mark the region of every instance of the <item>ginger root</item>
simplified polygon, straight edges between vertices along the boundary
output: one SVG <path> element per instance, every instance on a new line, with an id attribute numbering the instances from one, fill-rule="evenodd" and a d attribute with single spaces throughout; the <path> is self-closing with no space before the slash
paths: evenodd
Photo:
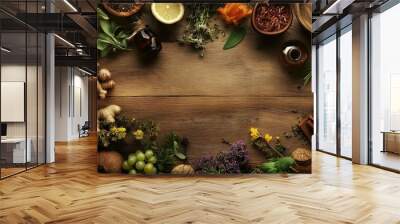
<path id="1" fill-rule="evenodd" d="M 98 80 L 97 84 L 98 94 L 101 99 L 105 99 L 108 92 L 107 90 L 110 90 L 115 87 L 115 81 L 111 80 L 111 72 L 107 69 L 103 68 L 99 70 L 98 76 Z"/>
<path id="2" fill-rule="evenodd" d="M 104 90 L 102 86 L 98 80 L 97 82 L 97 89 L 98 95 L 101 99 L 105 99 L 107 92 L 107 90 Z"/>
<path id="3" fill-rule="evenodd" d="M 98 79 L 102 82 L 103 82 L 107 81 L 111 79 L 111 73 L 108 69 L 102 68 L 104 69 L 100 69 L 98 76 Z"/>
<path id="4" fill-rule="evenodd" d="M 114 88 L 115 84 L 115 81 L 111 80 L 109 80 L 103 83 L 101 83 L 101 87 L 106 90 Z"/>
<path id="5" fill-rule="evenodd" d="M 119 114 L 121 111 L 121 107 L 117 105 L 110 105 L 106 107 L 98 110 L 97 114 L 98 120 L 103 120 L 109 123 L 114 123 L 115 121 L 115 116 Z"/>

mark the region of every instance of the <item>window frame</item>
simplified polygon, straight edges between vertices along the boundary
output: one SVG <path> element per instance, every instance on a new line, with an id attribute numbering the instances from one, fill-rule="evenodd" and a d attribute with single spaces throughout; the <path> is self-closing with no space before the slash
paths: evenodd
<path id="1" fill-rule="evenodd" d="M 316 120 L 316 126 L 315 124 L 316 132 L 316 151 L 322 152 L 331 155 L 348 160 L 352 160 L 352 158 L 342 155 L 341 150 L 341 119 L 340 114 L 341 110 L 340 105 L 341 101 L 340 92 L 341 76 L 340 53 L 340 42 L 341 36 L 348 32 L 352 32 L 352 23 L 350 23 L 335 32 L 335 33 L 320 41 L 316 45 L 316 73 L 315 71 L 316 77 Z M 319 77 L 320 77 L 319 70 L 319 50 L 320 44 L 327 41 L 336 41 L 336 153 L 329 152 L 325 150 L 320 148 L 319 137 L 320 130 L 319 129 L 319 108 L 318 104 L 320 96 Z M 328 40 L 334 36 L 333 40 Z"/>

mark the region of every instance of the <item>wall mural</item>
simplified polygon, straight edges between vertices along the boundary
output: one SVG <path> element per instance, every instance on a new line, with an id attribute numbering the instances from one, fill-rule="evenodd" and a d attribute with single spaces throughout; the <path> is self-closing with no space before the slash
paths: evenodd
<path id="1" fill-rule="evenodd" d="M 103 3 L 98 6 L 99 33 L 97 41 L 98 56 L 98 172 L 138 175 L 172 174 L 181 175 L 206 175 L 276 173 L 311 173 L 311 155 L 310 144 L 313 131 L 313 98 L 310 85 L 311 71 L 311 4 L 228 3 L 224 4 L 172 3 Z"/>

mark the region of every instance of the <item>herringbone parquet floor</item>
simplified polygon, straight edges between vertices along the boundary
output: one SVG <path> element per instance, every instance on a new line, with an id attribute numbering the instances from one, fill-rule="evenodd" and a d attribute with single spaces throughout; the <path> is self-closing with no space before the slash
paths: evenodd
<path id="1" fill-rule="evenodd" d="M 197 177 L 189 178 L 174 178 L 170 177 L 156 178 L 135 177 L 122 175 L 105 175 L 96 173 L 96 151 L 94 138 L 88 138 L 82 141 L 57 145 L 57 163 L 40 167 L 22 174 L 0 181 L 0 222 L 9 224 L 20 223 L 158 223 L 174 224 L 185 223 L 301 223 L 364 223 L 379 224 L 400 223 L 400 175 L 366 166 L 352 165 L 349 161 L 314 152 L 313 175 L 267 176 L 251 176 L 216 178 Z"/>

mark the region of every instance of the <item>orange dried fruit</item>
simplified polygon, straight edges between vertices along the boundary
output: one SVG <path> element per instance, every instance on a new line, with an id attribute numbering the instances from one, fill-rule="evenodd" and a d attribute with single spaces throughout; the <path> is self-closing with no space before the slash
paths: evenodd
<path id="1" fill-rule="evenodd" d="M 252 9 L 249 5 L 242 3 L 227 3 L 222 7 L 218 8 L 217 11 L 222 17 L 224 21 L 228 24 L 232 24 L 237 25 L 241 22 L 240 21 L 252 14 Z"/>

